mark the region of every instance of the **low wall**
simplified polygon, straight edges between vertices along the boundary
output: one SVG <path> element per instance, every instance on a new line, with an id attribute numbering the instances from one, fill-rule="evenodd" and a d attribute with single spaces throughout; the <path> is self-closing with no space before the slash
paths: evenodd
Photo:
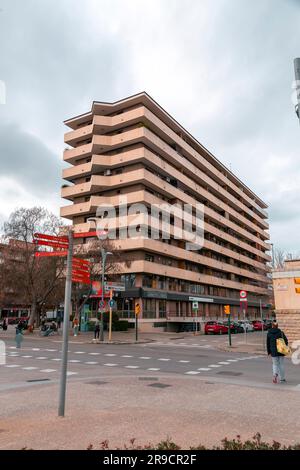
<path id="1" fill-rule="evenodd" d="M 277 322 L 278 320 L 279 328 L 284 331 L 290 343 L 297 340 L 300 341 L 300 310 L 275 310 Z"/>

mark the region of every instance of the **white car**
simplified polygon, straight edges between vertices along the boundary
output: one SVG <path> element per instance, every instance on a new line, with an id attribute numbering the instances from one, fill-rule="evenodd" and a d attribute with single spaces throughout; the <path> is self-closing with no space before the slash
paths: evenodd
<path id="1" fill-rule="evenodd" d="M 245 331 L 250 332 L 254 331 L 254 327 L 253 326 L 250 322 L 246 321 L 239 321 L 239 323 L 242 327 L 244 329 L 244 333 Z"/>

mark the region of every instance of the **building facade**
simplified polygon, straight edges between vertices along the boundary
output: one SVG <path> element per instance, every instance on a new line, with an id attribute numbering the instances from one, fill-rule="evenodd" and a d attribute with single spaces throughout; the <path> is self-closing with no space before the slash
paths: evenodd
<path id="1" fill-rule="evenodd" d="M 141 305 L 140 324 L 143 329 L 174 327 L 180 323 L 191 322 L 195 317 L 200 321 L 211 319 L 223 319 L 223 306 L 229 303 L 234 318 L 240 317 L 240 290 L 246 290 L 248 294 L 248 317 L 260 316 L 259 306 L 268 304 L 269 239 L 266 204 L 246 186 L 148 95 L 144 92 L 113 103 L 93 102 L 91 112 L 64 121 L 71 130 L 65 134 L 66 147 L 63 158 L 69 166 L 63 172 L 62 197 L 72 203 L 61 208 L 61 216 L 72 221 L 75 231 L 83 233 L 81 244 L 86 242 L 85 233 L 96 229 L 88 219 L 94 216 L 101 205 L 109 204 L 116 209 L 112 217 L 117 223 L 115 248 L 121 252 L 128 262 L 122 264 L 117 281 L 125 283 L 125 291 L 119 293 L 118 306 L 121 316 L 132 318 L 135 301 Z M 186 230 L 182 230 L 180 238 L 176 235 L 178 220 L 172 213 L 167 223 L 163 226 L 162 213 L 157 216 L 159 238 L 153 239 L 148 214 L 152 207 L 165 205 L 172 206 L 184 204 L 191 208 L 191 228 L 197 227 L 196 207 L 201 206 L 203 210 L 203 241 L 199 249 L 187 249 L 189 238 Z M 134 228 L 136 236 L 123 236 L 129 226 Z M 197 302 L 197 310 L 192 310 L 193 302 Z M 128 211 L 122 211 L 125 204 Z M 139 208 L 146 207 L 146 212 Z"/>
<path id="2" fill-rule="evenodd" d="M 292 341 L 300 341 L 300 260 L 288 260 L 284 262 L 284 267 L 273 271 L 273 283 L 275 302 L 275 309 L 276 317 L 280 327 L 284 330 L 289 340 Z"/>

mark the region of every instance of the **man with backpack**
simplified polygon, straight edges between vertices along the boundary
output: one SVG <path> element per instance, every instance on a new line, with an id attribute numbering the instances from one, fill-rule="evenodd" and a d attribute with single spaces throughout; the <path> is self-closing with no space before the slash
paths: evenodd
<path id="1" fill-rule="evenodd" d="M 277 384 L 279 379 L 281 383 L 286 383 L 285 376 L 284 357 L 287 352 L 288 340 L 283 331 L 278 328 L 278 323 L 274 320 L 272 323 L 272 327 L 268 330 L 267 339 L 267 349 L 268 355 L 272 356 L 273 374 L 273 383 Z"/>

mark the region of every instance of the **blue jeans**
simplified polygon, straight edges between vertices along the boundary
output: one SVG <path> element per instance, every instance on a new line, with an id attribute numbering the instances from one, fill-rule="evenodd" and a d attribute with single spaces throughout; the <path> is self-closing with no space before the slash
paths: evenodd
<path id="1" fill-rule="evenodd" d="M 285 380 L 285 375 L 284 360 L 284 356 L 280 356 L 276 357 L 272 357 L 273 367 L 273 375 L 277 375 L 276 374 L 279 376 L 280 380 Z"/>

